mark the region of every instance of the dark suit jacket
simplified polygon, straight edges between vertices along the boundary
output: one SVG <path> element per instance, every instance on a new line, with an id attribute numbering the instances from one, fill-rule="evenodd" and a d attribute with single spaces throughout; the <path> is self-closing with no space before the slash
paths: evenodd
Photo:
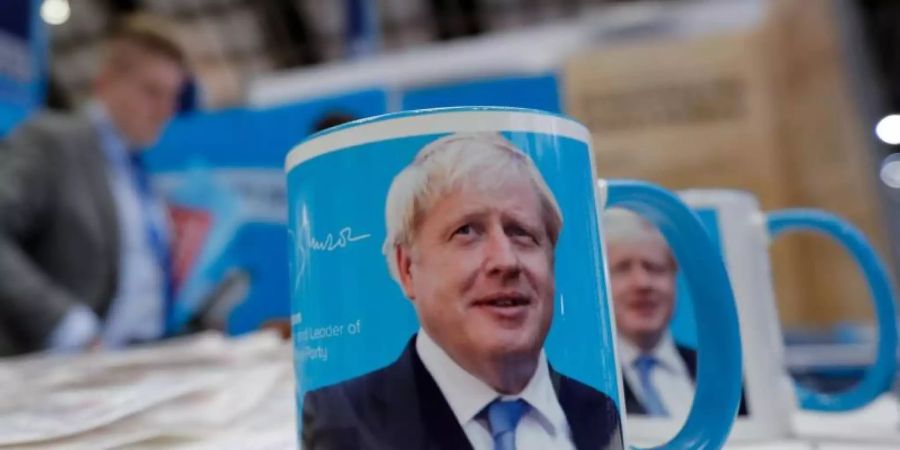
<path id="1" fill-rule="evenodd" d="M 413 338 L 397 361 L 386 367 L 357 378 L 309 392 L 304 397 L 303 414 L 302 442 L 304 450 L 464 450 L 472 448 L 465 434 L 440 390 L 418 356 Z M 572 433 L 573 442 L 578 450 L 622 449 L 622 444 L 618 409 L 610 398 L 590 387 L 551 370 L 552 382 Z"/>
<path id="2" fill-rule="evenodd" d="M 623 374 L 623 387 L 625 399 L 626 411 L 628 415 L 646 415 L 646 409 L 635 394 L 627 380 Z M 692 381 L 696 381 L 697 359 L 696 351 L 687 347 L 676 344 L 676 348 L 678 352 L 685 364 Z M 739 409 L 739 415 L 747 415 L 746 402 L 742 392 L 742 397 Z"/>
<path id="3" fill-rule="evenodd" d="M 115 291 L 119 267 L 119 234 L 117 216 L 106 170 L 106 161 L 95 129 L 86 115 L 68 116 L 46 114 L 21 126 L 0 143 L 0 356 L 40 349 L 68 308 L 75 303 L 84 304 L 103 316 Z"/>

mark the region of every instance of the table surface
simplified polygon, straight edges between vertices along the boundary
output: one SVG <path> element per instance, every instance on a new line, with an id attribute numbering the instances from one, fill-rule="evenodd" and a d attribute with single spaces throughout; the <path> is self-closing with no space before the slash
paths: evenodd
<path id="1" fill-rule="evenodd" d="M 96 353 L 73 356 L 37 356 L 0 360 L 0 449 L 29 449 L 94 450 L 112 448 L 197 450 L 247 449 L 276 450 L 296 448 L 294 380 L 290 344 L 264 331 L 233 340 L 214 333 L 205 333 L 158 345 L 118 352 Z M 788 439 L 766 442 L 728 444 L 727 448 L 750 450 L 863 449 L 900 449 L 900 405 L 893 395 L 887 394 L 865 408 L 854 412 L 842 414 L 799 412 L 794 417 L 794 435 Z"/>

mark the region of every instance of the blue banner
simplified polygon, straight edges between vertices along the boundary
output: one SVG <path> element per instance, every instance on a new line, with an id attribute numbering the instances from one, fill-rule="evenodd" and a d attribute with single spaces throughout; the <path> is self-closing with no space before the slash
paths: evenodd
<path id="1" fill-rule="evenodd" d="M 285 156 L 292 146 L 319 128 L 386 112 L 386 96 L 382 90 L 369 90 L 268 109 L 237 109 L 180 116 L 173 121 L 156 147 L 147 153 L 147 163 L 169 200 L 176 233 L 175 265 L 178 288 L 173 316 L 168 319 L 173 330 L 184 330 L 192 321 L 203 319 L 232 333 L 251 331 L 270 319 L 287 319 L 289 315 L 285 185 L 283 165 Z"/>
<path id="2" fill-rule="evenodd" d="M 0 138 L 4 135 L 43 103 L 43 99 L 46 73 L 46 27 L 39 16 L 40 0 L 2 0 L 0 4 Z"/>

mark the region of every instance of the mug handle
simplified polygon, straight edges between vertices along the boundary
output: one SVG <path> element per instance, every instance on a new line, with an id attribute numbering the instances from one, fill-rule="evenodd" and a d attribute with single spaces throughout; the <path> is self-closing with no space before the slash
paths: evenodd
<path id="1" fill-rule="evenodd" d="M 683 272 L 694 302 L 697 327 L 698 343 L 698 363 L 695 396 L 687 420 L 672 440 L 656 448 L 719 449 L 724 445 L 735 419 L 741 398 L 742 384 L 742 359 L 740 335 L 735 301 L 724 263 L 701 222 L 694 212 L 672 193 L 654 184 L 632 180 L 609 180 L 607 186 L 607 200 L 605 207 L 623 207 L 638 213 L 655 225 L 666 238 Z M 602 190 L 604 183 L 602 179 L 598 184 Z"/>
<path id="2" fill-rule="evenodd" d="M 852 225 L 838 216 L 824 211 L 812 209 L 785 209 L 766 214 L 768 232 L 772 238 L 789 231 L 810 230 L 822 233 L 834 239 L 849 251 L 861 269 L 868 284 L 874 305 L 878 327 L 878 343 L 875 364 L 866 369 L 863 379 L 853 388 L 838 394 L 828 394 L 815 392 L 799 385 L 796 390 L 801 407 L 808 410 L 829 411 L 846 411 L 865 406 L 890 389 L 897 366 L 897 356 L 898 332 L 896 320 L 896 307 L 888 275 L 876 252 L 871 248 L 864 235 Z"/>

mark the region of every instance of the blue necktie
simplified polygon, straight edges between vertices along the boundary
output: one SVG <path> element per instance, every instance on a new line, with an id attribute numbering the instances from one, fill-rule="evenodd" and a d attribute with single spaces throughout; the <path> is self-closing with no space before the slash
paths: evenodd
<path id="1" fill-rule="evenodd" d="M 642 402 L 645 408 L 647 416 L 668 417 L 668 413 L 657 390 L 651 380 L 652 371 L 658 362 L 653 356 L 644 355 L 637 358 L 633 363 L 639 375 L 639 379 L 643 395 Z"/>
<path id="2" fill-rule="evenodd" d="M 154 195 L 149 176 L 145 168 L 139 151 L 129 152 L 134 183 L 138 191 L 142 207 L 142 217 L 144 224 L 144 233 L 151 248 L 163 273 L 164 290 L 163 327 L 164 336 L 171 334 L 169 319 L 173 305 L 174 296 L 171 269 L 171 254 L 168 244 L 163 237 L 163 232 L 152 218 L 151 212 L 154 205 Z"/>
<path id="3" fill-rule="evenodd" d="M 520 420 L 527 410 L 529 406 L 524 400 L 515 400 L 503 401 L 497 398 L 487 408 L 488 420 L 492 437 L 494 441 L 494 450 L 516 450 L 515 435 L 515 429 Z"/>

